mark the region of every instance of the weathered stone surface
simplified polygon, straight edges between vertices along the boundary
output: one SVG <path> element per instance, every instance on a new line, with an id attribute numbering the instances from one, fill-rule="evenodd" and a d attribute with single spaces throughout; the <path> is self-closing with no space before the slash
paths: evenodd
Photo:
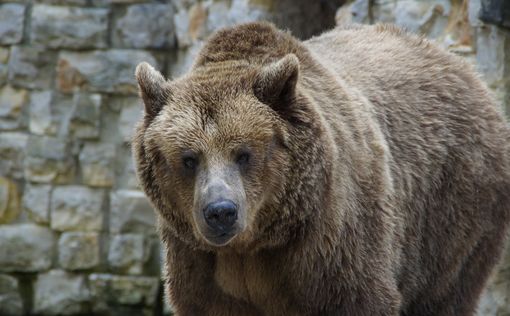
<path id="1" fill-rule="evenodd" d="M 25 6 L 20 4 L 14 4 L 0 4 L 0 44 L 4 45 L 15 44 L 21 42 L 23 35 L 23 31 L 25 11 Z"/>
<path id="2" fill-rule="evenodd" d="M 0 129 L 7 130 L 11 130 L 18 129 L 24 127 L 25 123 L 23 119 L 23 112 L 28 102 L 28 94 L 26 90 L 20 89 L 14 89 L 10 86 L 5 86 L 2 88 L 0 88 Z"/>
<path id="3" fill-rule="evenodd" d="M 23 167 L 25 156 L 25 152 L 28 141 L 28 137 L 26 134 L 15 132 L 8 132 L 4 133 L 0 133 L 0 174 L 18 179 L 23 177 Z"/>
<path id="4" fill-rule="evenodd" d="M 0 271 L 31 272 L 46 270 L 51 266 L 54 249 L 54 235 L 48 228 L 30 224 L 19 224 L 15 225 L 6 225 L 0 226 L 0 262 Z"/>
<path id="5" fill-rule="evenodd" d="M 120 235 L 115 235 L 111 238 L 108 259 L 109 264 L 116 272 L 131 274 L 142 274 L 144 265 L 150 257 L 150 249 L 146 243 L 143 234 L 122 234 Z"/>
<path id="6" fill-rule="evenodd" d="M 119 122 L 119 131 L 124 141 L 130 143 L 133 135 L 135 125 L 143 116 L 143 106 L 138 98 L 129 98 L 125 103 L 122 108 L 120 113 Z"/>
<path id="7" fill-rule="evenodd" d="M 31 38 L 34 43 L 45 45 L 52 48 L 103 48 L 107 46 L 108 16 L 108 10 L 101 8 L 73 8 L 57 6 L 43 5 L 35 5 L 32 10 L 32 15 Z"/>
<path id="8" fill-rule="evenodd" d="M 113 44 L 118 47 L 133 48 L 168 48 L 174 46 L 175 40 L 173 21 L 173 6 L 170 4 L 152 4 L 142 4 L 132 5 L 128 7 L 126 13 L 116 21 L 113 31 Z"/>
<path id="9" fill-rule="evenodd" d="M 88 312 L 87 304 L 90 300 L 90 291 L 87 285 L 85 276 L 68 273 L 60 270 L 52 270 L 47 273 L 39 275 L 34 285 L 34 302 L 33 311 L 35 314 L 52 315 L 65 315 L 82 314 Z"/>
<path id="10" fill-rule="evenodd" d="M 171 68 L 171 76 L 174 78 L 178 77 L 186 73 L 192 66 L 193 62 L 202 46 L 203 46 L 203 42 L 199 41 L 195 41 L 191 46 L 184 50 L 179 50 L 177 54 L 177 60 L 175 64 Z"/>
<path id="11" fill-rule="evenodd" d="M 42 136 L 37 136 L 33 135 L 29 137 L 27 147 L 27 156 L 25 162 L 25 177 L 33 182 L 44 183 L 66 183 L 70 182 L 74 175 L 74 163 L 70 153 L 69 143 L 64 139 Z"/>
<path id="12" fill-rule="evenodd" d="M 439 15 L 440 16 L 447 9 L 437 2 L 431 1 L 425 2 L 416 0 L 412 1 L 407 1 L 397 1 L 394 10 L 395 20 L 395 24 L 404 28 L 409 31 L 416 33 L 429 34 L 429 29 L 431 29 L 433 24 Z"/>
<path id="13" fill-rule="evenodd" d="M 64 52 L 60 54 L 57 69 L 57 84 L 59 89 L 63 92 L 68 93 L 80 88 L 85 91 L 130 94 L 135 94 L 137 91 L 137 85 L 133 74 L 137 64 L 143 61 L 148 62 L 158 68 L 157 60 L 149 53 L 144 51 L 126 50 L 111 50 L 107 51 L 101 51 L 77 53 L 78 52 Z"/>
<path id="14" fill-rule="evenodd" d="M 508 294 L 510 291 L 510 248 L 508 246 L 501 262 L 498 267 L 497 272 L 492 275 L 488 288 L 485 291 L 480 301 L 477 316 L 489 316 L 510 315 L 510 297 Z"/>
<path id="15" fill-rule="evenodd" d="M 102 96 L 98 94 L 92 94 L 76 93 L 73 98 L 73 102 L 69 125 L 68 126 L 70 134 L 79 139 L 97 139 L 100 134 L 100 123 L 102 103 Z"/>
<path id="16" fill-rule="evenodd" d="M 91 274 L 89 277 L 89 282 L 92 295 L 94 299 L 97 303 L 96 310 L 100 310 L 109 305 L 109 304 L 132 305 L 142 304 L 146 306 L 151 306 L 154 302 L 157 296 L 159 281 L 158 277 L 134 276 L 126 276 L 103 274 Z"/>
<path id="17" fill-rule="evenodd" d="M 11 49 L 9 61 L 9 72 L 8 79 L 11 84 L 17 86 L 34 89 L 35 88 L 45 89 L 50 88 L 52 81 L 54 77 L 55 61 L 56 58 L 54 53 L 45 49 L 44 47 L 31 45 L 29 46 L 13 46 Z"/>
<path id="18" fill-rule="evenodd" d="M 17 186 L 14 182 L 9 179 L 0 176 L 0 224 L 4 224 L 10 222 L 18 216 L 21 210 L 20 204 L 20 197 L 18 191 Z"/>
<path id="19" fill-rule="evenodd" d="M 57 187 L 53 192 L 51 202 L 51 228 L 58 231 L 101 231 L 103 226 L 103 214 L 102 209 L 105 196 L 104 191 L 80 186 L 67 186 L 65 187 Z"/>
<path id="20" fill-rule="evenodd" d="M 35 3 L 49 4 L 60 5 L 73 5 L 84 6 L 88 4 L 88 0 L 35 0 Z"/>
<path id="21" fill-rule="evenodd" d="M 114 184 L 115 176 L 115 164 L 116 148 L 114 144 L 100 143 L 86 143 L 79 156 L 80 163 L 82 170 L 83 182 L 89 186 L 106 187 L 112 186 Z"/>
<path id="22" fill-rule="evenodd" d="M 11 276 L 4 274 L 0 274 L 0 314 L 8 316 L 19 316 L 23 315 L 23 307 L 18 285 L 17 279 Z"/>
<path id="23" fill-rule="evenodd" d="M 141 191 L 129 190 L 117 190 L 119 191 L 112 192 L 110 200 L 111 201 L 110 228 L 110 233 L 136 233 L 155 234 L 155 214 L 146 197 Z"/>
<path id="24" fill-rule="evenodd" d="M 30 219 L 37 223 L 44 224 L 49 223 L 49 209 L 50 205 L 51 185 L 46 185 L 26 184 L 23 197 L 23 209 L 27 212 Z"/>
<path id="25" fill-rule="evenodd" d="M 55 135 L 57 132 L 58 125 L 55 119 L 55 114 L 53 110 L 53 101 L 52 97 L 53 95 L 52 91 L 37 91 L 32 93 L 30 99 L 29 124 L 29 129 L 31 133 L 38 135 Z"/>
<path id="26" fill-rule="evenodd" d="M 100 256 L 99 234 L 92 232 L 64 232 L 61 236 L 58 243 L 59 253 L 59 263 L 60 267 L 70 270 L 90 269 L 96 267 L 100 262 Z"/>
<path id="27" fill-rule="evenodd" d="M 4 85 L 7 81 L 8 71 L 9 48 L 0 47 L 0 85 Z"/>

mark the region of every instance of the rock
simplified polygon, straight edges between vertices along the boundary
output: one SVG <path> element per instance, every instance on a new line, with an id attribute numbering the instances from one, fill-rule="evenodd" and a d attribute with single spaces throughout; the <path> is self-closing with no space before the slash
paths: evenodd
<path id="1" fill-rule="evenodd" d="M 74 175 L 74 163 L 70 153 L 69 143 L 65 140 L 53 137 L 39 136 L 31 135 L 28 140 L 27 151 L 28 156 L 25 160 L 25 177 L 33 182 L 42 183 L 67 183 L 71 181 Z"/>
<path id="2" fill-rule="evenodd" d="M 372 23 L 376 22 L 385 23 L 395 23 L 395 17 L 394 13 L 396 5 L 399 1 L 393 0 L 373 0 L 373 5 L 372 3 L 371 11 L 373 18 Z"/>
<path id="3" fill-rule="evenodd" d="M 128 143 L 130 143 L 134 132 L 134 127 L 139 120 L 143 117 L 143 106 L 138 98 L 129 98 L 122 107 L 121 110 L 119 120 L 119 130 L 123 140 Z"/>
<path id="4" fill-rule="evenodd" d="M 70 134 L 79 139 L 97 139 L 100 134 L 100 126 L 102 103 L 102 96 L 99 94 L 90 94 L 78 93 L 74 95 L 72 103 L 72 110 L 70 116 L 70 121 L 68 127 Z"/>
<path id="5" fill-rule="evenodd" d="M 23 33 L 25 10 L 25 5 L 19 4 L 0 4 L 0 45 L 8 45 L 20 43 L 23 37 Z"/>
<path id="6" fill-rule="evenodd" d="M 41 135 L 55 135 L 57 132 L 58 125 L 55 119 L 57 115 L 54 113 L 53 92 L 48 90 L 46 91 L 37 91 L 32 93 L 30 99 L 29 124 L 29 129 L 32 134 Z"/>
<path id="7" fill-rule="evenodd" d="M 47 315 L 68 315 L 83 314 L 88 312 L 87 304 L 90 300 L 90 291 L 87 285 L 86 279 L 84 275 L 71 274 L 60 270 L 53 270 L 39 275 L 34 285 L 34 300 L 33 313 Z"/>
<path id="8" fill-rule="evenodd" d="M 477 27 L 482 25 L 482 23 L 479 18 L 479 16 L 481 8 L 481 0 L 469 0 L 468 5 L 468 16 L 469 22 L 472 27 Z"/>
<path id="9" fill-rule="evenodd" d="M 84 91 L 114 93 L 125 94 L 137 94 L 137 84 L 135 80 L 134 73 L 135 68 L 138 63 L 145 61 L 158 68 L 158 63 L 154 57 L 149 53 L 144 51 L 126 50 L 114 50 L 87 52 L 63 52 L 60 54 L 57 68 L 57 85 L 60 90 L 65 93 L 70 93 L 76 89 L 80 89 Z"/>
<path id="10" fill-rule="evenodd" d="M 7 178 L 1 177 L 0 175 L 0 224 L 4 224 L 8 223 L 17 218 L 21 211 L 20 202 L 20 198 L 16 184 Z"/>
<path id="11" fill-rule="evenodd" d="M 113 235 L 111 241 L 108 256 L 109 265 L 117 272 L 131 274 L 141 274 L 143 271 L 143 267 L 149 258 L 150 254 L 150 249 L 146 243 L 143 234 L 123 234 L 121 235 Z"/>
<path id="12" fill-rule="evenodd" d="M 35 5 L 32 10 L 31 38 L 34 43 L 44 45 L 53 48 L 70 48 L 74 49 L 95 48 L 103 48 L 107 47 L 108 18 L 108 10 L 101 8 L 72 8 L 60 6 L 40 5 Z"/>
<path id="13" fill-rule="evenodd" d="M 8 71 L 8 65 L 9 53 L 9 49 L 7 48 L 0 47 L 0 86 L 5 85 L 7 81 Z"/>
<path id="14" fill-rule="evenodd" d="M 85 6 L 88 4 L 88 0 L 35 0 L 35 3 L 49 4 L 60 5 L 72 5 Z"/>
<path id="15" fill-rule="evenodd" d="M 9 61 L 9 71 L 8 80 L 12 85 L 32 89 L 46 89 L 50 88 L 54 77 L 55 61 L 56 58 L 54 53 L 40 46 L 31 45 L 29 46 L 13 46 L 11 49 Z"/>
<path id="16" fill-rule="evenodd" d="M 54 250 L 54 243 L 55 239 L 53 234 L 48 228 L 39 226 L 32 224 L 19 224 L 15 225 L 6 225 L 0 226 L 0 254 L 0 271 L 15 272 L 33 272 L 45 270 L 51 267 Z"/>
<path id="17" fill-rule="evenodd" d="M 57 187 L 53 192 L 51 200 L 51 228 L 58 231 L 101 231 L 103 226 L 103 214 L 102 209 L 105 196 L 104 191 L 81 186 L 66 186 L 64 187 Z"/>
<path id="18" fill-rule="evenodd" d="M 109 187 L 114 184 L 115 176 L 115 164 L 116 148 L 114 144 L 103 143 L 86 143 L 79 156 L 80 164 L 82 169 L 83 183 L 90 186 L 103 187 Z"/>
<path id="19" fill-rule="evenodd" d="M 5 274 L 0 274 L 0 314 L 8 316 L 23 316 L 23 306 L 18 286 L 18 282 L 16 278 Z"/>
<path id="20" fill-rule="evenodd" d="M 136 233 L 155 234 L 155 214 L 145 195 L 141 191 L 129 190 L 119 190 L 111 193 L 110 224 L 110 233 Z"/>
<path id="21" fill-rule="evenodd" d="M 51 189 L 51 185 L 26 184 L 23 197 L 23 206 L 24 210 L 28 213 L 29 218 L 35 222 L 41 224 L 45 224 L 49 223 L 49 212 Z"/>
<path id="22" fill-rule="evenodd" d="M 181 10 L 177 12 L 174 17 L 174 21 L 178 46 L 181 48 L 185 48 L 191 45 L 200 38 L 204 38 L 206 35 L 207 12 L 202 2 L 198 2 L 192 6 L 189 10 Z"/>
<path id="23" fill-rule="evenodd" d="M 70 270 L 90 269 L 96 267 L 100 262 L 100 241 L 98 233 L 74 232 L 66 232 L 61 235 L 58 245 L 59 249 L 59 263 L 60 267 Z"/>
<path id="24" fill-rule="evenodd" d="M 19 179 L 23 177 L 23 168 L 25 157 L 25 152 L 28 141 L 28 135 L 16 132 L 6 132 L 4 133 L 0 133 L 0 174 L 11 177 L 12 178 Z"/>
<path id="25" fill-rule="evenodd" d="M 152 3 L 150 4 L 138 4 L 129 6 L 125 14 L 114 23 L 112 43 L 117 47 L 134 48 L 167 48 L 175 46 L 175 38 L 173 20 L 174 13 L 172 4 L 160 4 Z"/>
<path id="26" fill-rule="evenodd" d="M 142 304 L 146 306 L 152 306 L 157 298 L 159 283 L 159 277 L 135 276 L 126 276 L 103 274 L 90 274 L 89 281 L 91 292 L 95 302 L 97 302 L 96 310 L 100 310 L 109 305 L 135 305 Z"/>
<path id="27" fill-rule="evenodd" d="M 176 78 L 182 75 L 188 71 L 192 67 L 193 62 L 202 46 L 204 42 L 198 41 L 195 42 L 189 47 L 184 50 L 179 50 L 177 53 L 177 61 L 172 65 L 171 72 L 171 77 Z"/>
<path id="28" fill-rule="evenodd" d="M 21 128 L 26 125 L 23 119 L 23 113 L 27 105 L 28 98 L 28 94 L 26 90 L 13 89 L 11 86 L 5 86 L 2 88 L 0 88 L 0 130 L 12 130 Z"/>

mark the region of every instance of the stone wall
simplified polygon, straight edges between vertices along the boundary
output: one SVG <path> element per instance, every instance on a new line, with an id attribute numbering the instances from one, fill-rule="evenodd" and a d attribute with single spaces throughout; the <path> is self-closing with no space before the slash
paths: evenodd
<path id="1" fill-rule="evenodd" d="M 141 115 L 141 105 L 136 95 L 136 84 L 133 77 L 134 67 L 141 61 L 147 61 L 170 77 L 179 76 L 190 66 L 193 57 L 206 37 L 218 27 L 255 20 L 268 19 L 304 39 L 333 26 L 335 10 L 345 1 L 339 0 L 214 0 L 202 1 L 190 0 L 0 0 L 0 315 L 76 315 L 158 315 L 169 312 L 169 307 L 162 303 L 159 277 L 160 250 L 154 227 L 154 213 L 137 185 L 130 154 L 129 143 L 134 123 Z M 507 30 L 483 23 L 477 19 L 480 1 L 443 0 L 435 1 L 357 0 L 341 7 L 336 16 L 337 24 L 352 21 L 362 23 L 393 22 L 434 39 L 447 48 L 466 57 L 478 66 L 503 106 L 510 110 L 510 37 Z M 503 265 L 482 305 L 481 316 L 510 313 L 510 285 L 507 265 Z"/>
<path id="2" fill-rule="evenodd" d="M 134 125 L 142 113 L 134 76 L 134 68 L 140 61 L 147 61 L 171 78 L 184 72 L 204 39 L 214 30 L 228 25 L 267 18 L 305 38 L 333 26 L 335 12 L 342 0 L 312 1 L 225 0 L 221 1 L 82 0 L 0 0 L 0 316 L 29 314 L 52 315 L 92 314 L 103 315 L 158 315 L 162 313 L 160 274 L 160 253 L 153 211 L 137 185 L 130 153 L 129 142 Z M 317 18 L 309 21 L 306 16 Z"/>

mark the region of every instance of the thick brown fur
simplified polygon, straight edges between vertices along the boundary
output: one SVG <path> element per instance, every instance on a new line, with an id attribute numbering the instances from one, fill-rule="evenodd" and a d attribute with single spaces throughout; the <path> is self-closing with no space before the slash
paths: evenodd
<path id="1" fill-rule="evenodd" d="M 160 234 L 166 249 L 166 284 L 170 301 L 180 315 L 473 315 L 482 290 L 500 255 L 510 217 L 510 130 L 486 88 L 467 63 L 424 40 L 386 25 L 339 28 L 303 43 L 265 23 L 251 23 L 219 31 L 207 41 L 189 74 L 170 83 L 144 64 L 136 72 L 147 111 L 135 134 L 133 146 L 140 183 L 158 212 Z M 231 145 L 249 141 L 256 154 L 252 174 L 230 170 L 227 174 L 239 181 L 233 194 L 243 197 L 247 208 L 242 232 L 224 246 L 208 244 L 193 212 L 201 196 L 197 187 L 201 180 L 180 170 L 180 149 L 199 147 L 203 156 L 212 157 L 205 167 L 225 165 Z"/>

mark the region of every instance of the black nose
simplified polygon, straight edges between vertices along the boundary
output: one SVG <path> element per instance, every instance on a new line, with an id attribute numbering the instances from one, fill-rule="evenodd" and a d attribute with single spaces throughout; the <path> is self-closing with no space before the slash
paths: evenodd
<path id="1" fill-rule="evenodd" d="M 226 200 L 220 200 L 222 201 L 213 202 L 207 205 L 204 210 L 204 216 L 207 224 L 214 230 L 222 232 L 226 232 L 232 228 L 237 219 L 237 207 L 232 201 Z"/>

